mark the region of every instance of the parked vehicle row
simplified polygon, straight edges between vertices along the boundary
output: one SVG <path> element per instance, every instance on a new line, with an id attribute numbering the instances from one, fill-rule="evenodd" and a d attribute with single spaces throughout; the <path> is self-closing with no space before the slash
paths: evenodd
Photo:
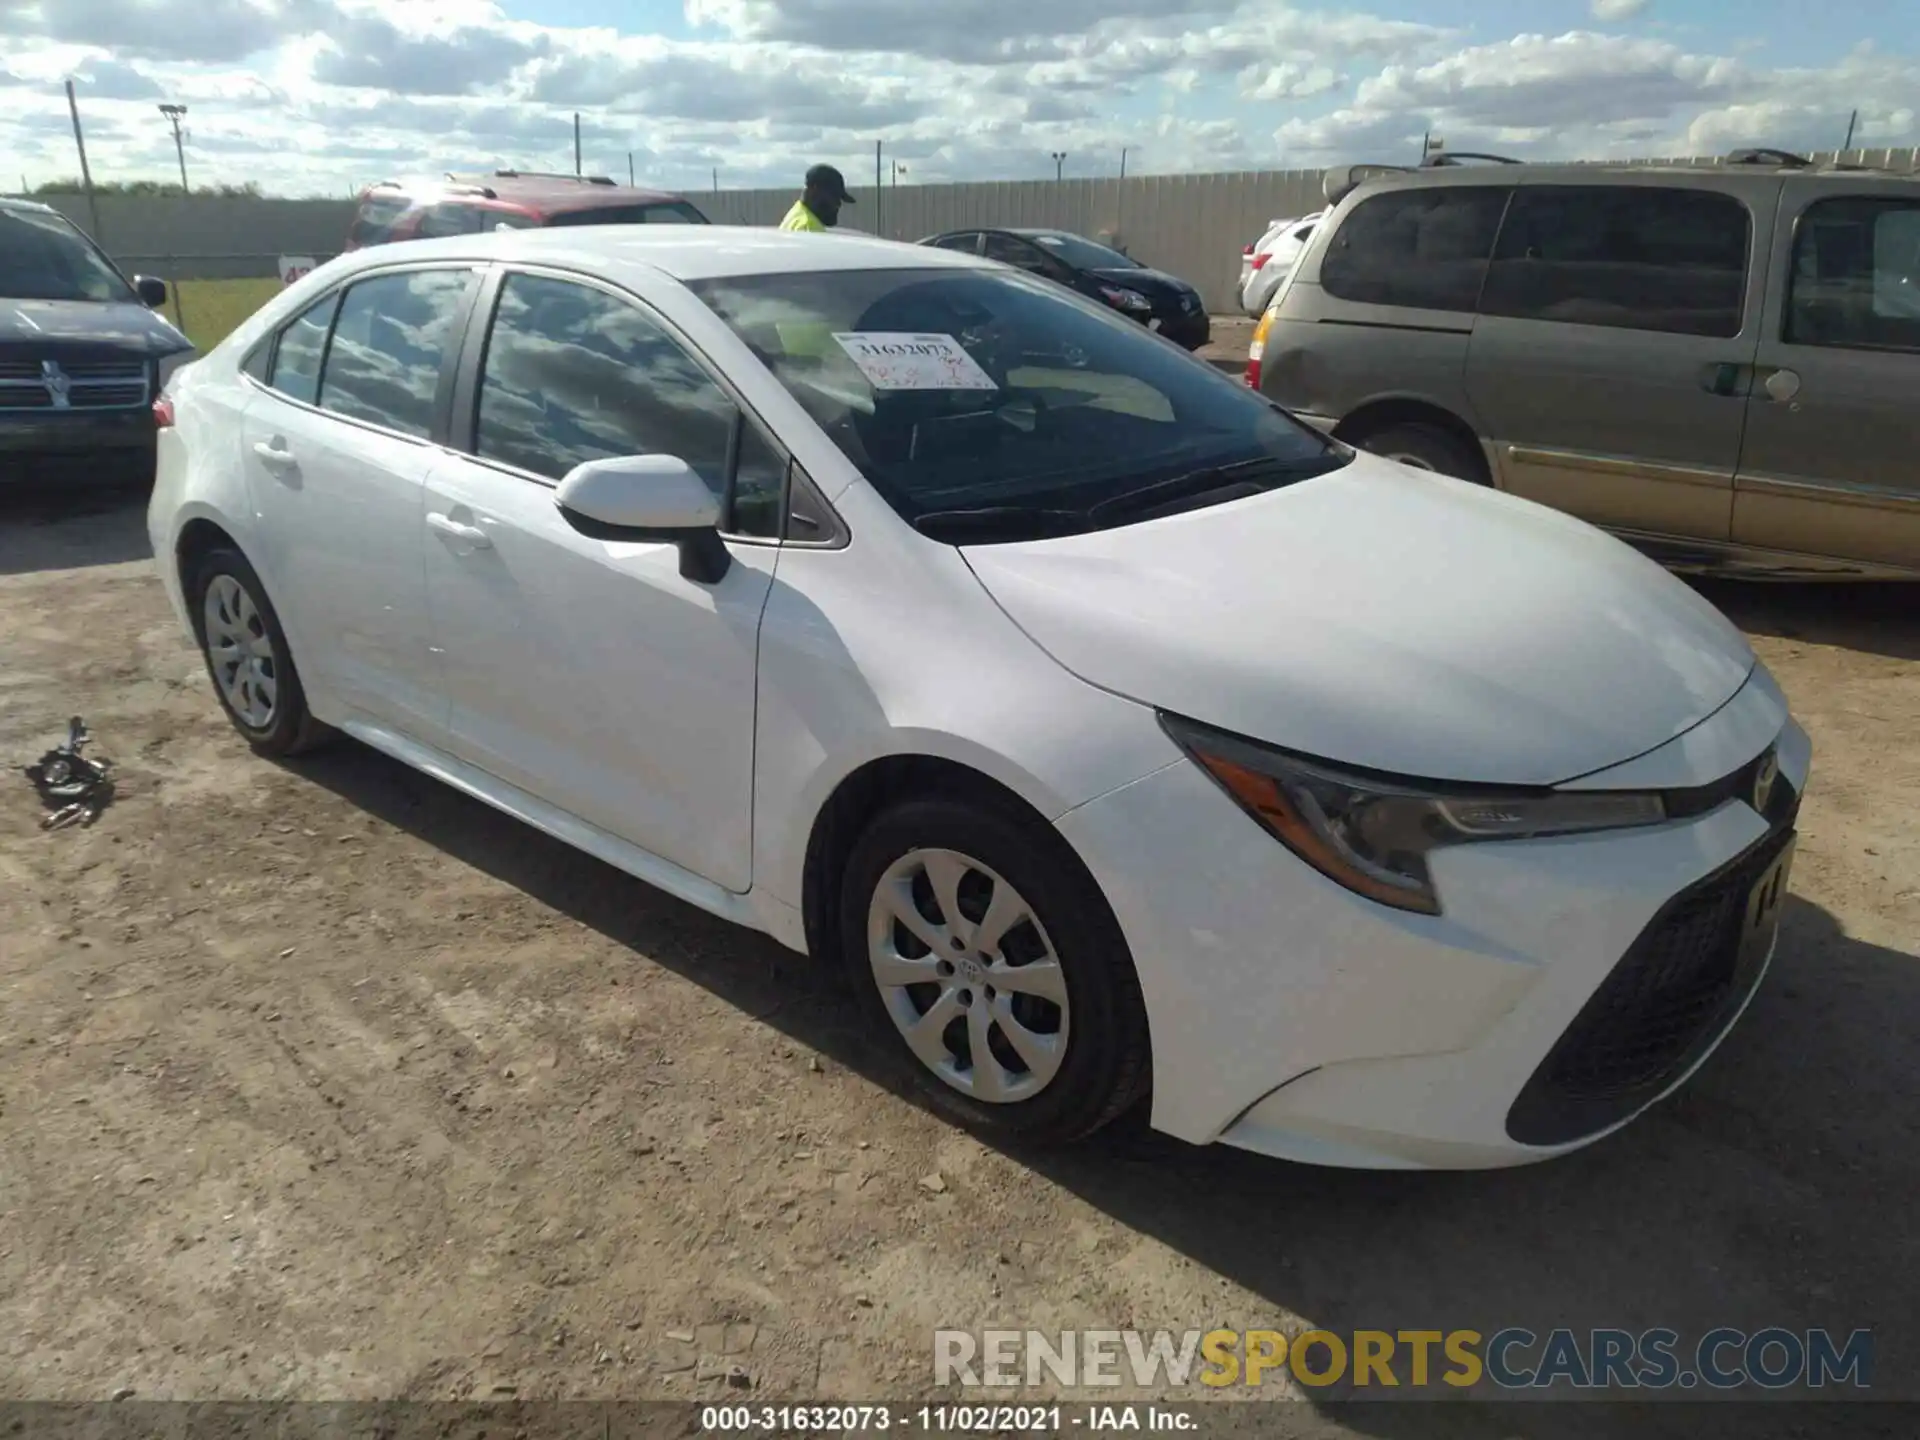
<path id="1" fill-rule="evenodd" d="M 1920 387 L 1920 178 L 1851 168 L 1821 168 L 1780 152 L 1750 152 L 1721 167 L 1465 166 L 1398 172 L 1373 166 L 1361 186 L 1330 174 L 1330 211 L 1257 328 L 1247 377 L 1264 395 L 1343 439 L 1402 461 L 1548 504 L 1629 537 L 1670 564 L 1762 575 L 1920 578 L 1920 468 L 1914 464 L 1913 396 Z"/>
<path id="2" fill-rule="evenodd" d="M 971 229 L 948 232 L 921 240 L 920 244 L 966 254 L 977 254 L 1046 279 L 1104 304 L 1159 333 L 1192 352 L 1210 341 L 1211 320 L 1198 290 L 1188 282 L 1152 268 L 1109 246 L 1057 229 L 1025 228 L 1021 229 Z"/>
<path id="3" fill-rule="evenodd" d="M 1593 1141 L 1685 1081 L 1741 1013 L 1772 956 L 1810 743 L 1739 631 L 1660 567 L 1589 525 L 1521 499 L 1355 450 L 1154 336 L 1114 304 L 968 248 L 737 230 L 634 226 L 493 232 L 355 252 L 298 282 L 167 387 L 149 526 L 163 581 L 236 729 L 264 754 L 290 755 L 340 730 L 681 897 L 845 968 L 873 1024 L 951 1114 L 1036 1141 L 1084 1136 L 1143 1100 L 1163 1132 L 1322 1164 L 1466 1168 L 1534 1161 Z"/>

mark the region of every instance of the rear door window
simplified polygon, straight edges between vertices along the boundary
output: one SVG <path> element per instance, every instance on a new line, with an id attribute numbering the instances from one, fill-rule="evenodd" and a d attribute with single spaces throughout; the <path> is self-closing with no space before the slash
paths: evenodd
<path id="1" fill-rule="evenodd" d="M 339 297 L 336 292 L 315 303 L 284 328 L 280 333 L 267 377 L 268 385 L 293 400 L 308 404 L 315 403 L 328 333 Z"/>
<path id="2" fill-rule="evenodd" d="M 1896 197 L 1839 197 L 1810 205 L 1797 226 L 1784 339 L 1792 344 L 1920 353 L 1920 202 Z"/>
<path id="3" fill-rule="evenodd" d="M 1501 231 L 1479 308 L 1485 315 L 1713 337 L 1733 337 L 1741 331 L 1751 233 L 1750 215 L 1742 202 L 1725 193 L 1658 186 L 1523 187 L 1517 190 Z"/>
<path id="4" fill-rule="evenodd" d="M 436 238 L 480 233 L 489 217 L 487 212 L 473 206 L 454 203 L 444 203 L 433 206 L 422 216 L 416 232 L 417 238 Z"/>
<path id="5" fill-rule="evenodd" d="M 554 227 L 625 224 L 707 224 L 707 218 L 695 206 L 681 200 L 628 205 L 603 206 L 555 213 L 549 217 L 547 224 Z"/>
<path id="6" fill-rule="evenodd" d="M 1037 247 L 1021 238 L 1001 233 L 988 232 L 985 238 L 984 253 L 987 258 L 1016 267 L 1044 278 L 1058 278 L 1063 267 Z"/>
<path id="7" fill-rule="evenodd" d="M 381 197 L 363 200 L 350 231 L 350 240 L 357 245 L 370 245 L 383 243 L 392 238 L 393 225 L 408 208 L 407 199 L 399 197 Z"/>
<path id="8" fill-rule="evenodd" d="M 466 270 L 429 270 L 377 276 L 352 285 L 343 296 L 324 364 L 318 403 L 329 412 L 423 439 L 430 435 L 442 366 L 454 342 L 473 274 Z"/>
<path id="9" fill-rule="evenodd" d="M 1321 263 L 1320 285 L 1330 295 L 1353 302 L 1444 311 L 1471 312 L 1478 300 L 1510 190 L 1504 187 L 1456 185 L 1389 192 L 1362 201 L 1336 231 Z"/>

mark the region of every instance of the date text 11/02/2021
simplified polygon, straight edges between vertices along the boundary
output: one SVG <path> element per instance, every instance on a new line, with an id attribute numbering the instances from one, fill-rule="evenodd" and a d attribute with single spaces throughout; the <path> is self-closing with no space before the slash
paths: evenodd
<path id="1" fill-rule="evenodd" d="M 1031 1433 L 1057 1435 L 1082 1431 L 1089 1434 L 1134 1432 L 1181 1433 L 1198 1431 L 1201 1419 L 1191 1411 L 1144 1403 L 1073 1405 L 946 1405 L 892 1406 L 883 1404 L 735 1406 L 703 1406 L 699 1420 L 702 1433 L 792 1433 L 811 1430 L 840 1435 L 862 1432 L 904 1431 L 938 1435 Z"/>

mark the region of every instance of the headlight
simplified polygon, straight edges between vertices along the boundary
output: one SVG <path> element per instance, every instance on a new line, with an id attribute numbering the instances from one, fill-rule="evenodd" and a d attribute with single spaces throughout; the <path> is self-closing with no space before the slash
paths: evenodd
<path id="1" fill-rule="evenodd" d="M 1428 856 L 1441 846 L 1620 829 L 1659 823 L 1667 817 L 1663 797 L 1651 793 L 1520 790 L 1414 781 L 1342 769 L 1288 755 L 1163 713 L 1161 720 L 1168 733 L 1244 810 L 1299 857 L 1342 886 L 1385 905 L 1426 914 L 1440 914 L 1441 906 L 1428 869 Z"/>
<path id="2" fill-rule="evenodd" d="M 1145 296 L 1136 291 L 1120 287 L 1103 287 L 1100 294 L 1111 304 L 1122 309 L 1147 311 L 1151 309 L 1151 301 Z"/>

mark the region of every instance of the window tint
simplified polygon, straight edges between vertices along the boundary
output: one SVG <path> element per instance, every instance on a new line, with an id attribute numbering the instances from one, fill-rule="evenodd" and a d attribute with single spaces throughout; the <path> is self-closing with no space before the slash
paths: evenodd
<path id="1" fill-rule="evenodd" d="M 429 435 L 442 362 L 457 337 L 455 328 L 472 274 L 468 271 L 435 270 L 380 276 L 352 285 L 342 301 L 327 355 L 318 403 L 337 414 L 421 438 Z"/>
<path id="2" fill-rule="evenodd" d="M 416 233 L 418 238 L 445 237 L 480 233 L 489 218 L 488 213 L 476 207 L 459 204 L 440 204 L 432 207 L 422 217 Z"/>
<path id="3" fill-rule="evenodd" d="M 264 384 L 269 378 L 269 368 L 272 352 L 272 336 L 260 340 L 248 351 L 241 364 L 241 372 Z"/>
<path id="4" fill-rule="evenodd" d="M 724 495 L 727 462 L 737 410 L 722 389 L 688 356 L 668 333 L 634 305 L 592 287 L 516 273 L 504 283 L 486 353 L 478 403 L 476 453 L 555 480 L 588 460 L 639 454 L 672 454 L 687 462 L 718 495 Z"/>
<path id="5" fill-rule="evenodd" d="M 313 404 L 317 395 L 321 364 L 328 331 L 339 297 L 337 292 L 316 303 L 281 331 L 268 382 L 273 388 L 297 401 Z"/>
<path id="6" fill-rule="evenodd" d="M 967 232 L 943 237 L 934 242 L 934 247 L 971 254 L 977 253 L 979 249 L 979 232 Z"/>
<path id="7" fill-rule="evenodd" d="M 408 209 L 408 203 L 403 197 L 368 199 L 362 203 L 350 232 L 350 238 L 356 245 L 367 245 L 381 243 L 390 239 L 394 222 Z"/>
<path id="8" fill-rule="evenodd" d="M 28 211 L 0 211 L 0 296 L 27 299 L 114 302 L 132 302 L 136 298 L 115 268 L 77 229 L 59 215 Z"/>
<path id="9" fill-rule="evenodd" d="M 1019 238 L 999 233 L 988 232 L 985 237 L 984 254 L 989 259 L 1014 266 L 1050 279 L 1059 273 L 1057 267 L 1034 246 Z"/>
<path id="10" fill-rule="evenodd" d="M 1316 473 L 1340 462 L 1326 440 L 1239 384 L 1192 360 L 1136 323 L 1091 308 L 1056 286 L 1010 272 L 943 267 L 924 270 L 836 270 L 694 281 L 690 287 L 716 311 L 890 504 L 909 520 L 931 513 L 1004 506 L 1017 527 L 1021 507 L 1086 507 L 1220 467 L 1255 467 L 1262 475 Z M 898 384 L 883 364 L 863 363 L 836 336 L 936 338 L 954 362 L 952 388 L 921 372 Z"/>
<path id="11" fill-rule="evenodd" d="M 1920 352 L 1920 203 L 1898 198 L 1845 197 L 1822 201 L 1808 208 L 1798 224 L 1785 337 L 1790 343 Z"/>
<path id="12" fill-rule="evenodd" d="M 687 202 L 677 200 L 622 206 L 602 206 L 553 214 L 546 223 L 551 226 L 568 226 L 630 224 L 708 224 L 703 213 Z"/>
<path id="13" fill-rule="evenodd" d="M 731 514 L 726 526 L 731 533 L 766 538 L 779 538 L 782 532 L 782 517 L 786 503 L 787 460 L 752 422 L 742 422 L 740 429 L 740 443 L 735 465 Z"/>
<path id="14" fill-rule="evenodd" d="M 1610 186 L 1606 187 L 1525 187 L 1518 189 L 1502 230 L 1480 307 L 1482 314 L 1705 336 L 1731 337 L 1740 333 L 1751 225 L 1746 207 L 1729 195 L 1661 187 Z"/>
<path id="15" fill-rule="evenodd" d="M 1045 253 L 1081 269 L 1143 269 L 1139 262 L 1115 249 L 1066 232 L 1040 232 L 1028 237 Z"/>
<path id="16" fill-rule="evenodd" d="M 1502 187 L 1446 186 L 1397 191 L 1362 201 L 1336 231 L 1321 263 L 1321 285 L 1332 296 L 1356 302 L 1471 313 L 1479 296 L 1501 216 L 1510 192 Z"/>

